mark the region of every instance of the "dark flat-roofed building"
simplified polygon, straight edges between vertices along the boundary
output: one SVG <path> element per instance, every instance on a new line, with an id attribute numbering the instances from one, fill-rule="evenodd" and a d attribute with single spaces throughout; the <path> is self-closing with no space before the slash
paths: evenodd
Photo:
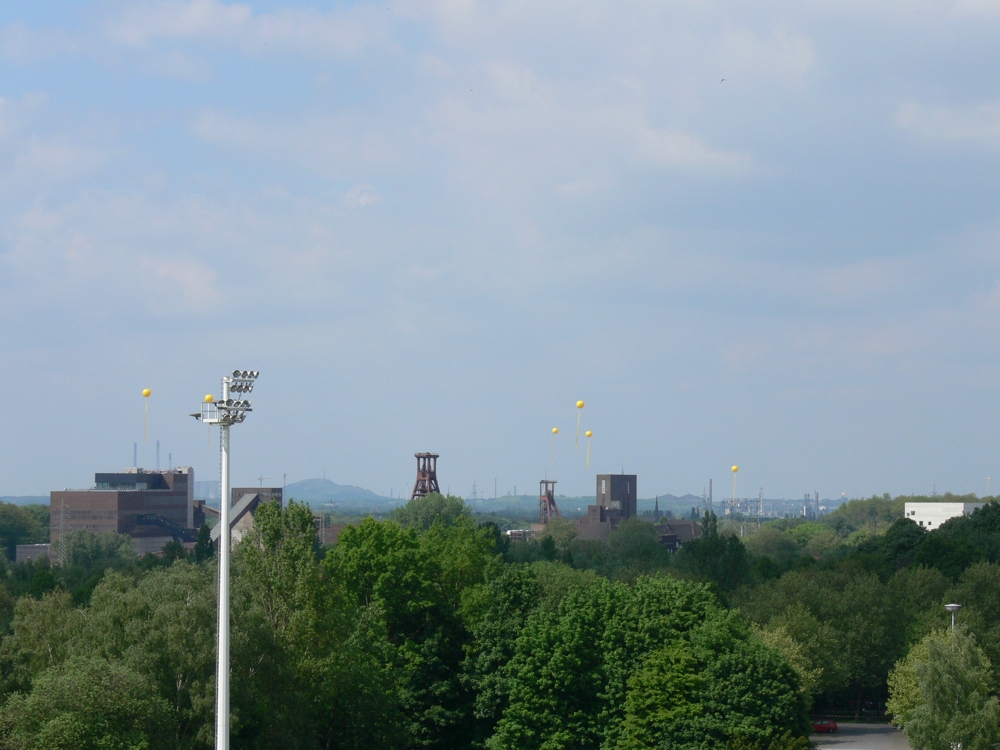
<path id="1" fill-rule="evenodd" d="M 16 546 L 15 563 L 21 563 L 37 559 L 43 556 L 48 556 L 50 552 L 50 544 L 21 544 Z"/>
<path id="2" fill-rule="evenodd" d="M 50 496 L 50 542 L 55 553 L 59 548 L 54 544 L 62 534 L 82 530 L 93 532 L 112 531 L 131 536 L 136 553 L 158 552 L 169 541 L 183 533 L 195 530 L 194 473 L 192 467 L 179 467 L 165 471 L 159 471 L 131 468 L 123 472 L 95 474 L 95 485 L 92 489 L 53 491 Z"/>
<path id="3" fill-rule="evenodd" d="M 700 522 L 695 520 L 675 519 L 668 519 L 655 525 L 661 543 L 672 553 L 677 551 L 684 543 L 695 539 L 699 539 L 702 535 L 702 530 Z"/>

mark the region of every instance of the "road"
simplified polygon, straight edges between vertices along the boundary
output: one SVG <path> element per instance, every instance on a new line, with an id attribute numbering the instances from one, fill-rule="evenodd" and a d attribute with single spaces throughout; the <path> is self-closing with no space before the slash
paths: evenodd
<path id="1" fill-rule="evenodd" d="M 887 724 L 857 724 L 839 723 L 839 732 L 830 734 L 814 734 L 809 738 L 815 742 L 820 750 L 910 750 L 909 744 L 901 731 Z"/>

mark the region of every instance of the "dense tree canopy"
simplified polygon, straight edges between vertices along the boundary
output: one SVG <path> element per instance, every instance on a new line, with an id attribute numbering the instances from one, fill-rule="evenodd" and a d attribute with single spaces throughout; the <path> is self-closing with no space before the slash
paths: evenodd
<path id="1" fill-rule="evenodd" d="M 706 515 L 701 537 L 669 555 L 652 525 L 636 519 L 619 525 L 607 543 L 578 540 L 573 521 L 554 521 L 538 539 L 511 544 L 495 522 L 479 523 L 460 498 L 431 495 L 400 508 L 390 520 L 360 519 L 342 531 L 338 545 L 321 549 L 308 506 L 264 504 L 233 553 L 231 736 L 234 748 L 486 748 L 803 750 L 808 709 L 878 715 L 890 704 L 917 747 L 937 747 L 934 737 L 993 725 L 1000 658 L 1000 512 L 995 504 L 929 533 L 902 517 L 901 499 L 858 500 L 819 520 L 781 519 L 756 527 Z M 0 568 L 0 747 L 210 748 L 214 732 L 216 564 L 206 527 L 190 551 L 173 544 L 160 556 L 135 557 L 127 536 L 79 532 L 65 537 L 59 566 L 44 559 Z M 948 621 L 943 602 L 963 603 L 957 636 L 935 635 Z M 962 720 L 955 719 L 955 695 L 962 695 Z"/>

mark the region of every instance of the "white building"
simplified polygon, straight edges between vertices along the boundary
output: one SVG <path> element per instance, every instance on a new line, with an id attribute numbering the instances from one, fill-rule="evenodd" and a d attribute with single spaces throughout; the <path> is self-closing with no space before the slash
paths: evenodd
<path id="1" fill-rule="evenodd" d="M 927 530 L 937 529 L 946 521 L 954 517 L 971 515 L 974 510 L 983 507 L 985 503 L 957 502 L 907 502 L 904 506 L 905 517 L 915 522 L 920 526 Z"/>

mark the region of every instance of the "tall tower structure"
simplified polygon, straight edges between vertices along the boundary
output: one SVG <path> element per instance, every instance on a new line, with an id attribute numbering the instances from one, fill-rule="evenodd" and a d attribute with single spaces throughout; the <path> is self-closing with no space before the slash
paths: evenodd
<path id="1" fill-rule="evenodd" d="M 601 521 L 610 521 L 615 528 L 622 521 L 637 516 L 637 504 L 636 475 L 614 474 L 597 475 L 597 507 Z"/>
<path id="2" fill-rule="evenodd" d="M 545 524 L 554 517 L 562 517 L 555 501 L 554 492 L 555 480 L 540 480 L 539 507 L 539 524 Z"/>
<path id="3" fill-rule="evenodd" d="M 411 496 L 411 500 L 433 493 L 440 493 L 436 472 L 436 464 L 439 454 L 425 453 L 416 453 L 415 456 L 417 460 L 417 478 Z"/>

